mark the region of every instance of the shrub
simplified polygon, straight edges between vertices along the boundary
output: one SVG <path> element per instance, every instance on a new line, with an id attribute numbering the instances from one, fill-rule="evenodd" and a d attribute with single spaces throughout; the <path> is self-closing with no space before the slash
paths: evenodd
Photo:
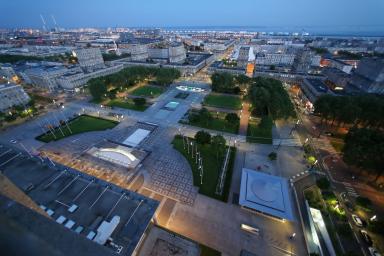
<path id="1" fill-rule="evenodd" d="M 370 199 L 369 199 L 365 197 L 360 197 L 360 196 L 356 198 L 356 205 L 360 207 L 369 209 L 371 205 L 371 203 Z"/>
<path id="2" fill-rule="evenodd" d="M 275 152 L 271 152 L 268 156 L 270 160 L 276 160 L 277 158 L 277 153 Z"/>
<path id="3" fill-rule="evenodd" d="M 202 144 L 209 144 L 211 141 L 211 137 L 210 133 L 207 132 L 202 130 L 203 131 L 198 131 L 195 135 L 195 139 L 197 143 Z"/>
<path id="4" fill-rule="evenodd" d="M 236 113 L 228 113 L 225 118 L 227 122 L 231 123 L 235 123 L 239 122 L 240 119 Z"/>
<path id="5" fill-rule="evenodd" d="M 328 179 L 324 177 L 319 179 L 316 182 L 317 185 L 320 189 L 325 190 L 323 189 L 328 189 L 330 187 L 330 183 Z"/>
<path id="6" fill-rule="evenodd" d="M 134 98 L 133 100 L 135 105 L 138 106 L 142 106 L 146 104 L 146 99 L 144 98 Z"/>

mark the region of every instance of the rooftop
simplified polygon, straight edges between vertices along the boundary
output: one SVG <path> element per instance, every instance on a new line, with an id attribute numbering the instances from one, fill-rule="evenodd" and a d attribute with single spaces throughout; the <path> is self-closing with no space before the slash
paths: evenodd
<path id="1" fill-rule="evenodd" d="M 249 169 L 243 168 L 242 173 L 239 204 L 244 207 L 264 213 L 268 215 L 281 219 L 294 220 L 290 199 L 288 185 L 288 181 L 284 178 Z"/>
<path id="2" fill-rule="evenodd" d="M 318 79 L 312 79 L 308 78 L 307 80 L 318 92 L 325 93 L 328 91 L 328 87 L 326 86 L 322 80 Z"/>
<path id="3" fill-rule="evenodd" d="M 83 239 L 92 232 L 97 233 L 98 228 L 103 221 L 109 222 L 116 216 L 120 217 L 120 222 L 110 235 L 114 243 L 121 247 L 121 251 L 120 255 L 131 255 L 141 238 L 158 206 L 158 202 L 149 198 L 121 188 L 115 185 L 78 171 L 56 163 L 54 168 L 27 158 L 20 158 L 17 162 L 13 161 L 2 167 L 3 174 L 11 180 L 15 185 L 28 194 L 28 196 L 47 212 L 50 211 L 52 219 L 56 220 L 63 216 L 66 220 L 61 225 L 57 224 L 50 228 L 50 232 L 46 234 L 48 238 L 50 233 L 60 232 L 63 226 L 72 221 L 74 225 L 69 230 L 75 234 L 74 230 L 81 226 L 83 229 L 80 233 L 81 240 L 88 241 Z M 106 249 L 112 253 L 116 251 L 116 248 L 110 245 L 105 245 L 102 250 Z M 76 204 L 78 207 L 74 212 L 69 211 L 70 207 Z M 4 147 L 0 149 L 0 156 L 3 151 L 7 152 L 7 148 Z M 45 234 L 44 231 L 38 230 L 39 234 Z M 47 237 L 47 243 L 53 246 L 48 239 Z M 28 172 L 24 171 L 28 168 Z"/>

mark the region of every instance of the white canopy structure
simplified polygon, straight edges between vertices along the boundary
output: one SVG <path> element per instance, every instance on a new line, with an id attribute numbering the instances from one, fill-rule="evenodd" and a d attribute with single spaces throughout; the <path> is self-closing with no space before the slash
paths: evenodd
<path id="1" fill-rule="evenodd" d="M 138 129 L 126 139 L 122 142 L 125 145 L 132 146 L 130 147 L 135 147 L 139 145 L 150 133 L 150 131 L 143 129 Z"/>

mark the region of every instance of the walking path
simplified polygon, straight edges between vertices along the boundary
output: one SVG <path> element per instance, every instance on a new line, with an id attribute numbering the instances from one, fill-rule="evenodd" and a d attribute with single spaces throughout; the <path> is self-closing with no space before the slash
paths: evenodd
<path id="1" fill-rule="evenodd" d="M 239 134 L 245 136 L 247 135 L 248 124 L 250 115 L 249 108 L 249 103 L 244 103 L 242 109 L 240 116 L 240 121 Z"/>

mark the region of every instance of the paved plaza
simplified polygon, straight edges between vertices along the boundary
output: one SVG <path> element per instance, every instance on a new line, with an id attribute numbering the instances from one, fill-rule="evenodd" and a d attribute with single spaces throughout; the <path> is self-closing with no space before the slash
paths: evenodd
<path id="1" fill-rule="evenodd" d="M 113 183 L 121 188 L 133 191 L 158 201 L 159 205 L 154 218 L 154 224 L 188 238 L 184 242 L 183 238 L 156 233 L 157 231 L 149 232 L 148 240 L 151 241 L 144 255 L 196 255 L 197 244 L 200 243 L 220 251 L 224 255 L 239 255 L 243 249 L 261 255 L 305 255 L 304 242 L 299 222 L 282 222 L 260 214 L 243 209 L 238 204 L 242 168 L 250 168 L 274 175 L 289 177 L 305 169 L 297 147 L 282 145 L 278 150 L 278 159 L 271 162 L 266 155 L 278 149 L 272 145 L 262 145 L 246 143 L 244 135 L 222 134 L 228 140 L 237 141 L 237 152 L 228 202 L 223 202 L 198 194 L 198 188 L 194 186 L 191 168 L 185 158 L 172 147 L 171 143 L 175 135 L 181 133 L 193 137 L 200 128 L 189 126 L 181 126 L 178 122 L 185 114 L 191 106 L 198 106 L 208 92 L 199 93 L 189 92 L 186 97 L 175 97 L 181 92 L 173 85 L 164 93 L 144 112 L 115 108 L 111 110 L 86 102 L 74 102 L 64 109 L 66 115 L 78 114 L 83 112 L 99 113 L 105 117 L 112 111 L 124 117 L 114 129 L 102 131 L 83 133 L 45 144 L 33 139 L 43 132 L 37 123 L 52 117 L 42 117 L 37 120 L 19 126 L 5 133 L 7 138 L 13 138 L 22 143 L 31 154 L 44 158 L 48 157 L 58 165 L 68 166 L 101 180 Z M 120 143 L 138 129 L 147 130 L 151 132 L 135 149 L 146 153 L 136 167 L 131 169 L 99 159 L 87 153 L 93 148 L 111 147 Z M 64 174 L 57 181 L 57 187 L 61 188 L 76 178 L 70 174 Z M 241 224 L 249 225 L 260 230 L 259 236 L 241 229 Z M 60 198 L 64 203 L 74 197 L 78 188 L 75 184 L 72 194 L 63 193 Z M 280 127 L 287 135 L 290 129 L 279 126 L 274 133 L 274 138 L 280 138 Z M 84 187 L 86 181 L 78 177 L 73 183 Z M 115 195 L 107 189 L 106 198 L 118 199 L 119 195 Z M 89 201 L 101 193 L 104 189 L 95 189 L 95 194 L 90 195 Z M 289 237 L 293 232 L 297 233 L 295 240 L 290 240 Z M 105 202 L 108 207 L 99 210 L 104 214 L 111 203 Z M 25 151 L 19 142 L 14 146 Z M 16 158 L 26 158 L 28 154 L 24 153 Z M 293 210 L 296 216 L 298 211 L 295 206 Z M 198 243 L 190 243 L 188 239 L 194 240 Z M 196 85 L 204 88 L 204 83 Z M 108 200 L 102 196 L 100 201 Z M 51 199 L 41 201 L 47 203 Z M 0 142 L 5 140 L 2 135 Z M 6 151 L 3 156 L 9 156 Z M 217 134 L 214 130 L 209 132 Z"/>

